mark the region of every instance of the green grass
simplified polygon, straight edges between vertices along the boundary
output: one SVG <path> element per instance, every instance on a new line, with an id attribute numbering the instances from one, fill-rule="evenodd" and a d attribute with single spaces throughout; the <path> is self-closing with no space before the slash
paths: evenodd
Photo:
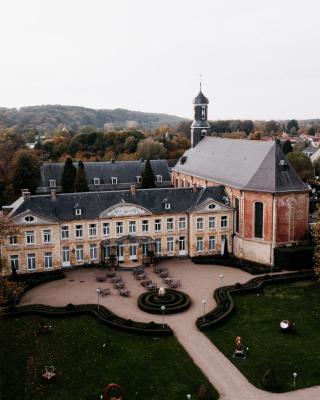
<path id="1" fill-rule="evenodd" d="M 258 387 L 263 388 L 261 382 L 266 369 L 273 367 L 281 385 L 278 391 L 288 391 L 293 389 L 293 371 L 298 373 L 296 388 L 304 388 L 320 384 L 320 284 L 313 281 L 305 281 L 290 284 L 276 285 L 272 287 L 267 287 L 260 296 L 253 294 L 235 296 L 235 313 L 220 326 L 206 332 L 209 338 L 239 369 L 252 383 Z M 231 357 L 235 347 L 235 338 L 239 335 L 242 339 L 243 345 L 249 348 L 249 356 L 247 360 L 238 360 Z M 279 328 L 279 322 L 285 318 L 295 322 L 295 331 L 290 334 L 282 333 Z"/>
<path id="2" fill-rule="evenodd" d="M 7 400 L 90 400 L 99 399 L 105 385 L 112 382 L 121 385 L 125 392 L 125 399 L 171 400 L 186 399 L 186 394 L 191 393 L 193 399 L 202 383 L 210 386 L 207 380 L 174 337 L 158 338 L 139 336 L 116 331 L 102 325 L 91 317 L 74 317 L 62 319 L 39 318 L 34 316 L 14 318 L 0 321 L 0 383 L 0 398 Z M 51 384 L 41 383 L 40 374 L 45 365 L 54 365 L 58 375 L 56 382 Z M 51 324 L 54 330 L 52 334 L 43 337 L 37 334 L 40 321 Z"/>

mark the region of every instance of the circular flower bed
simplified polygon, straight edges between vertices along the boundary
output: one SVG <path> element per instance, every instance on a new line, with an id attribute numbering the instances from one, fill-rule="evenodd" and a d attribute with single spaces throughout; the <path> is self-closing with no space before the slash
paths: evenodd
<path id="1" fill-rule="evenodd" d="M 185 293 L 177 290 L 171 289 L 166 289 L 163 296 L 159 295 L 158 290 L 141 294 L 138 299 L 138 307 L 142 310 L 149 313 L 156 314 L 163 314 L 162 306 L 165 306 L 165 314 L 171 314 L 181 312 L 187 309 L 191 305 L 191 301 L 189 296 Z"/>

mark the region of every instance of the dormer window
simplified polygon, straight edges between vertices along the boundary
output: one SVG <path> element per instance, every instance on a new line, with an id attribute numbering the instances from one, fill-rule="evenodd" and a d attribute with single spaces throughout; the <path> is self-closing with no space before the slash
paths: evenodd
<path id="1" fill-rule="evenodd" d="M 140 176 L 136 176 L 136 179 L 137 183 L 141 183 L 142 179 L 142 177 Z"/>
<path id="2" fill-rule="evenodd" d="M 162 175 L 156 175 L 156 178 L 157 182 L 162 182 L 163 180 L 163 179 Z"/>
<path id="3" fill-rule="evenodd" d="M 56 186 L 56 180 L 52 179 L 53 180 L 49 180 L 49 184 L 50 188 L 55 188 Z"/>
<path id="4" fill-rule="evenodd" d="M 24 220 L 26 222 L 30 223 L 35 221 L 35 218 L 33 216 L 29 215 L 25 217 Z"/>
<path id="5" fill-rule="evenodd" d="M 170 210 L 171 208 L 171 204 L 167 202 L 165 204 L 165 208 L 166 210 Z"/>
<path id="6" fill-rule="evenodd" d="M 100 178 L 93 178 L 93 184 L 97 186 L 100 185 Z"/>
<path id="7" fill-rule="evenodd" d="M 117 185 L 118 181 L 118 178 L 116 177 L 111 177 L 111 184 L 113 185 Z"/>
<path id="8" fill-rule="evenodd" d="M 82 215 L 82 211 L 81 208 L 76 208 L 75 211 L 75 215 L 77 216 L 81 216 Z"/>

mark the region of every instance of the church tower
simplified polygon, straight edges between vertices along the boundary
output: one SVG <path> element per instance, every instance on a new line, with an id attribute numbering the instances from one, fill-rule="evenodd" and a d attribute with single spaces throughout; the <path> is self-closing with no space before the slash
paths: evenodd
<path id="1" fill-rule="evenodd" d="M 193 100 L 194 110 L 195 114 L 194 116 L 194 120 L 191 126 L 191 146 L 194 147 L 200 142 L 202 138 L 210 133 L 210 125 L 207 120 L 207 114 L 209 101 L 203 94 L 201 88 L 201 82 L 200 85 L 200 89 L 199 93 Z"/>

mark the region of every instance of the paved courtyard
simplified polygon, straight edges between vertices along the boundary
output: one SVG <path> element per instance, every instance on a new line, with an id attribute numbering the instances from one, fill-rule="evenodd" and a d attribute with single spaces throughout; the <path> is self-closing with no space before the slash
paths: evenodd
<path id="1" fill-rule="evenodd" d="M 282 394 L 271 394 L 258 389 L 251 384 L 247 380 L 233 364 L 196 328 L 195 319 L 203 314 L 202 300 L 207 299 L 206 312 L 215 307 L 215 302 L 212 295 L 215 288 L 220 287 L 220 275 L 223 274 L 223 285 L 233 284 L 237 282 L 244 283 L 253 277 L 249 274 L 240 270 L 227 267 L 207 265 L 197 265 L 186 259 L 166 261 L 165 265 L 169 270 L 171 277 L 181 280 L 181 290 L 189 294 L 193 303 L 187 311 L 178 314 L 165 316 L 165 322 L 169 324 L 178 339 L 195 362 L 220 394 L 220 399 L 237 400 L 271 400 L 275 399 L 310 400 L 320 399 L 320 387 L 310 388 Z M 120 316 L 138 321 L 149 322 L 149 321 L 162 322 L 162 316 L 149 314 L 142 311 L 137 307 L 137 298 L 144 290 L 139 281 L 134 280 L 132 272 L 128 271 L 119 272 L 131 293 L 131 298 L 124 298 L 118 295 L 110 282 L 97 283 L 95 277 L 102 270 L 92 269 L 83 269 L 66 272 L 66 279 L 51 282 L 40 286 L 30 291 L 22 298 L 21 305 L 39 303 L 56 306 L 63 306 L 69 303 L 78 304 L 91 303 L 97 303 L 96 288 L 111 288 L 112 295 L 100 298 L 100 303 Z M 161 278 L 150 269 L 148 269 L 148 278 L 157 283 L 159 287 L 163 285 Z"/>

